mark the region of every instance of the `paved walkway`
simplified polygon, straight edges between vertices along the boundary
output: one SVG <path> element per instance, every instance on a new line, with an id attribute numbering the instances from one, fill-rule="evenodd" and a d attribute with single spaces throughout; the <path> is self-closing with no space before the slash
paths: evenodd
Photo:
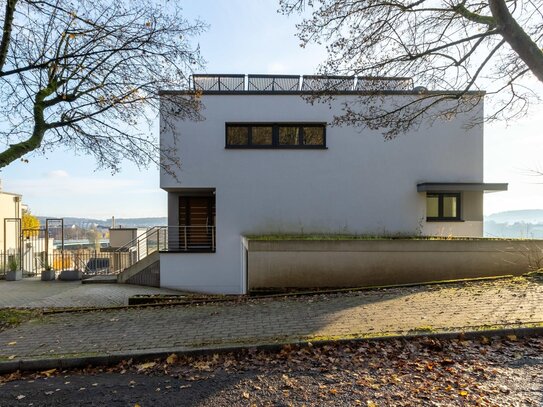
<path id="1" fill-rule="evenodd" d="M 521 279 L 504 279 L 491 282 L 468 283 L 439 286 L 425 286 L 364 291 L 352 293 L 283 298 L 276 298 L 217 304 L 115 310 L 47 315 L 39 320 L 30 321 L 15 328 L 0 332 L 0 360 L 15 360 L 32 357 L 57 357 L 61 355 L 104 355 L 114 352 L 165 349 L 186 349 L 206 347 L 280 342 L 303 339 L 311 340 L 420 331 L 427 332 L 467 330 L 489 325 L 526 323 L 535 324 L 543 321 L 543 283 Z"/>
<path id="2" fill-rule="evenodd" d="M 128 297 L 139 294 L 180 294 L 179 291 L 168 290 L 150 287 L 120 284 L 83 284 L 79 281 L 42 281 L 38 278 L 26 278 L 19 281 L 10 281 L 0 280 L 0 308 L 14 307 L 35 308 L 80 307 L 105 307 L 123 305 L 128 305 Z"/>

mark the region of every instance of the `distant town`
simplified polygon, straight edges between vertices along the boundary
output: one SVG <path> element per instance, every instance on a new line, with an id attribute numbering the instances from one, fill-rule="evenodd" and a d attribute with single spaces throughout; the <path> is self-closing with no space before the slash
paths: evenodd
<path id="1" fill-rule="evenodd" d="M 529 209 L 525 210 L 504 211 L 484 217 L 484 233 L 485 237 L 509 238 L 522 238 L 543 239 L 543 209 Z M 147 228 L 155 226 L 165 226 L 167 223 L 167 217 L 119 218 L 99 219 L 80 217 L 65 217 L 64 220 L 65 231 L 67 231 L 66 239 L 77 239 L 78 230 L 81 237 L 88 230 L 97 230 L 103 233 L 104 238 L 107 238 L 107 233 L 113 222 L 117 228 Z M 45 220 L 53 217 L 43 216 L 37 216 L 41 225 L 45 224 Z M 71 236 L 70 230 L 73 231 L 74 236 Z"/>

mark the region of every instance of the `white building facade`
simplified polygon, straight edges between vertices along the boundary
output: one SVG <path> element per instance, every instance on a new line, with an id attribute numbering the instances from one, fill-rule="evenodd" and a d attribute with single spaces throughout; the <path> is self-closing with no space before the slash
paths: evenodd
<path id="1" fill-rule="evenodd" d="M 160 286 L 202 292 L 241 294 L 247 291 L 247 267 L 243 237 L 253 235 L 293 235 L 326 234 L 382 236 L 407 235 L 432 235 L 481 237 L 483 233 L 483 194 L 485 190 L 505 190 L 507 184 L 483 184 L 483 102 L 450 120 L 437 120 L 409 131 L 390 141 L 385 141 L 381 133 L 357 127 L 329 125 L 345 103 L 354 102 L 365 95 L 353 89 L 336 92 L 330 103 L 308 103 L 303 96 L 308 94 L 302 84 L 290 89 L 256 90 L 251 88 L 251 77 L 232 76 L 225 79 L 220 90 L 221 77 L 203 76 L 195 79 L 204 107 L 201 121 L 176 121 L 164 116 L 171 97 L 183 97 L 187 92 L 163 92 L 162 121 L 169 120 L 169 126 L 161 126 L 161 147 L 176 150 L 181 166 L 172 168 L 174 175 L 166 171 L 161 172 L 160 185 L 168 194 L 169 251 L 160 254 Z M 383 98 L 397 101 L 417 97 L 417 92 L 406 90 L 384 92 Z M 264 84 L 282 77 L 258 77 Z"/>

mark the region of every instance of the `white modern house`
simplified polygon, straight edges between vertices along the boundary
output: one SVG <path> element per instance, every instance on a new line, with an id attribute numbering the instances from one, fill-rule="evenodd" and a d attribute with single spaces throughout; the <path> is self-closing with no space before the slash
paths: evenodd
<path id="1" fill-rule="evenodd" d="M 258 75 L 194 75 L 194 89 L 187 91 L 163 91 L 162 96 L 161 120 L 170 124 L 161 128 L 161 148 L 176 150 L 181 166 L 172 168 L 175 174 L 162 170 L 159 184 L 168 194 L 168 221 L 167 246 L 160 254 L 160 286 L 212 293 L 237 294 L 248 292 L 248 236 L 268 235 L 285 236 L 291 235 L 410 236 L 483 236 L 483 196 L 485 191 L 506 190 L 507 184 L 484 184 L 483 163 L 483 102 L 451 119 L 440 119 L 413 129 L 390 141 L 384 141 L 381 132 L 349 126 L 329 125 L 345 103 L 353 102 L 378 91 L 384 101 L 399 102 L 419 97 L 420 93 L 409 79 L 335 78 L 338 85 L 328 103 L 308 103 L 303 96 L 318 91 L 324 82 L 329 84 L 334 77 Z M 166 116 L 173 98 L 186 96 L 198 92 L 204 107 L 201 121 L 176 121 Z"/>

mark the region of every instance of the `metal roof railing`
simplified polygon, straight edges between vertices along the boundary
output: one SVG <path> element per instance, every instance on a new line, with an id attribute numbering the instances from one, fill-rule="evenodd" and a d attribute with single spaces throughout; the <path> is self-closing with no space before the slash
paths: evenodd
<path id="1" fill-rule="evenodd" d="M 413 78 L 405 77 L 336 76 L 322 75 L 273 75 L 269 74 L 259 75 L 251 74 L 247 75 L 241 74 L 193 74 L 192 79 L 192 86 L 194 91 L 229 92 L 307 92 L 331 92 L 398 91 L 414 91 Z"/>
<path id="2" fill-rule="evenodd" d="M 333 76 L 311 75 L 304 75 L 302 78 L 302 91 L 353 91 L 355 83 L 355 78 L 352 76 Z"/>
<path id="3" fill-rule="evenodd" d="M 413 79 L 409 77 L 377 77 L 359 76 L 357 78 L 356 85 L 354 89 L 356 91 L 395 91 L 399 90 L 406 91 L 413 90 Z"/>
<path id="4" fill-rule="evenodd" d="M 248 74 L 248 91 L 298 91 L 300 88 L 300 76 L 296 75 L 260 75 Z"/>
<path id="5" fill-rule="evenodd" d="M 245 75 L 241 74 L 235 75 L 225 75 L 203 74 L 196 74 L 192 76 L 193 82 L 193 87 L 195 91 L 201 90 L 202 91 L 245 91 Z"/>

